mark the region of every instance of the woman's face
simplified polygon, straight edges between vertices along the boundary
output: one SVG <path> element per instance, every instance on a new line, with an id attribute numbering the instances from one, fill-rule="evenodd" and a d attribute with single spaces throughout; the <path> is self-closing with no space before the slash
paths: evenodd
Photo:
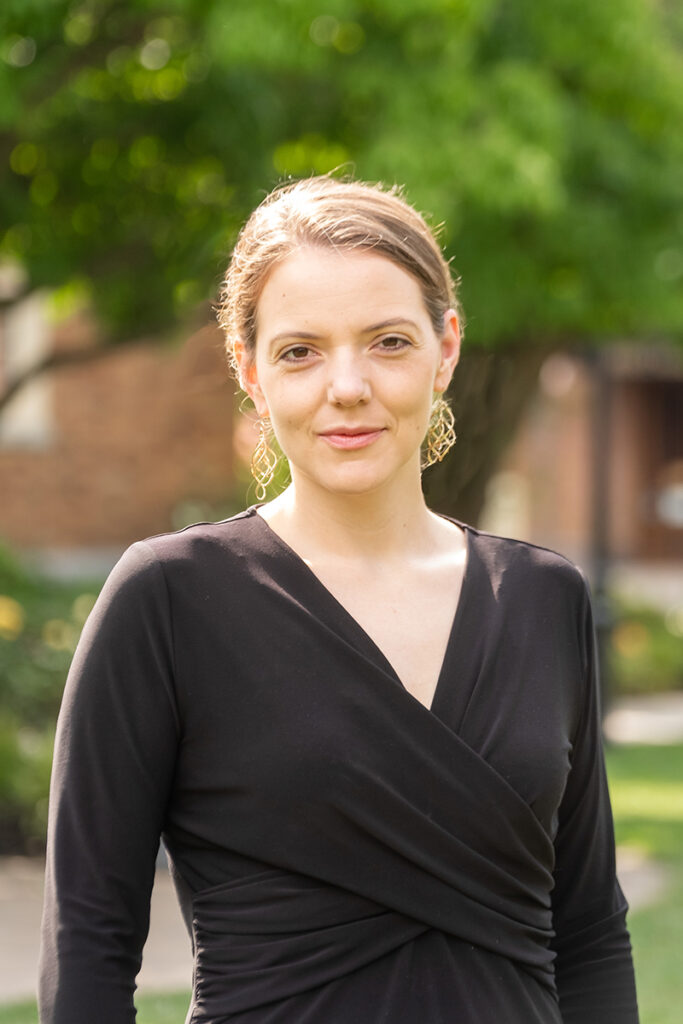
<path id="1" fill-rule="evenodd" d="M 385 257 L 368 252 L 344 253 L 309 246 L 292 253 L 270 273 L 258 303 L 255 357 L 250 361 L 241 353 L 241 378 L 261 417 L 269 416 L 278 441 L 289 461 L 294 482 L 299 476 L 329 491 L 348 494 L 368 492 L 400 476 L 413 480 L 419 470 L 420 446 L 428 426 L 433 393 L 446 389 L 459 355 L 459 336 L 455 313 L 446 314 L 442 338 L 435 334 L 416 279 Z"/>

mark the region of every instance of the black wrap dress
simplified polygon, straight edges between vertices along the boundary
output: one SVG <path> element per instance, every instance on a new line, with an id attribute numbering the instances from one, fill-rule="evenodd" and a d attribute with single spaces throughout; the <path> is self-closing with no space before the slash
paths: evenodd
<path id="1" fill-rule="evenodd" d="M 616 880 L 612 822 L 602 757 L 590 601 L 582 575 L 567 559 L 541 548 L 467 529 L 467 565 L 458 607 L 431 709 L 412 698 L 376 645 L 302 561 L 252 508 L 226 522 L 201 524 L 131 545 L 112 572 L 84 629 L 70 672 L 59 722 L 51 795 L 40 1000 L 43 1024 L 126 1024 L 134 1020 L 133 993 L 147 928 L 158 838 L 163 836 L 195 953 L 194 989 L 187 1021 L 197 1024 L 629 1024 L 638 1021 L 624 897 Z"/>

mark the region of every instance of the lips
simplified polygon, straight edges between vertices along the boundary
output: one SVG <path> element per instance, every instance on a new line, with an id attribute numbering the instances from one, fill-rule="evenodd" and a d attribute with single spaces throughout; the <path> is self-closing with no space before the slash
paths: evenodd
<path id="1" fill-rule="evenodd" d="M 342 450 L 356 450 L 372 444 L 383 432 L 384 428 L 378 428 L 361 426 L 350 428 L 343 427 L 331 429 L 320 434 L 321 438 L 334 448 Z"/>

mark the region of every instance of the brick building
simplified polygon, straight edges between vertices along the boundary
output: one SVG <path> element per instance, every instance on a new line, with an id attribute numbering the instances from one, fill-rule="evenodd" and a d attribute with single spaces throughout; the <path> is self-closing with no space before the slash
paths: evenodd
<path id="1" fill-rule="evenodd" d="M 532 540 L 565 553 L 590 570 L 594 567 L 596 514 L 604 518 L 605 557 L 609 560 L 611 582 L 616 588 L 660 604 L 683 606 L 683 362 L 680 352 L 667 347 L 615 345 L 604 350 L 597 362 L 567 353 L 551 355 L 541 369 L 538 389 L 497 473 L 491 481 L 482 524 L 491 530 Z M 603 430 L 602 459 L 596 433 Z M 595 492 L 604 506 L 596 513 Z"/>
<path id="2" fill-rule="evenodd" d="M 81 364 L 65 366 L 28 384 L 13 400 L 0 418 L 0 538 L 50 570 L 68 575 L 85 571 L 103 572 L 124 547 L 135 539 L 183 525 L 184 520 L 229 509 L 234 482 L 233 425 L 236 385 L 228 375 L 218 330 L 208 326 L 178 347 L 146 344 L 117 348 Z M 82 318 L 50 330 L 40 297 L 34 296 L 17 308 L 5 323 L 0 346 L 5 376 L 22 371 L 21 360 L 38 360 L 48 348 L 82 347 L 92 341 L 92 327 Z"/>

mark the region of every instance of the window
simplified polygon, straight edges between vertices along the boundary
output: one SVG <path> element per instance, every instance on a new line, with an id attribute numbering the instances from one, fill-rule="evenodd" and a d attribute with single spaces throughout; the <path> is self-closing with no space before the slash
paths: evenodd
<path id="1" fill-rule="evenodd" d="M 51 332 L 45 309 L 45 295 L 35 293 L 9 307 L 0 321 L 0 391 L 44 358 L 50 348 Z M 29 382 L 20 389 L 0 414 L 0 446 L 6 448 L 44 448 L 52 442 L 54 430 L 50 375 L 43 375 Z"/>

